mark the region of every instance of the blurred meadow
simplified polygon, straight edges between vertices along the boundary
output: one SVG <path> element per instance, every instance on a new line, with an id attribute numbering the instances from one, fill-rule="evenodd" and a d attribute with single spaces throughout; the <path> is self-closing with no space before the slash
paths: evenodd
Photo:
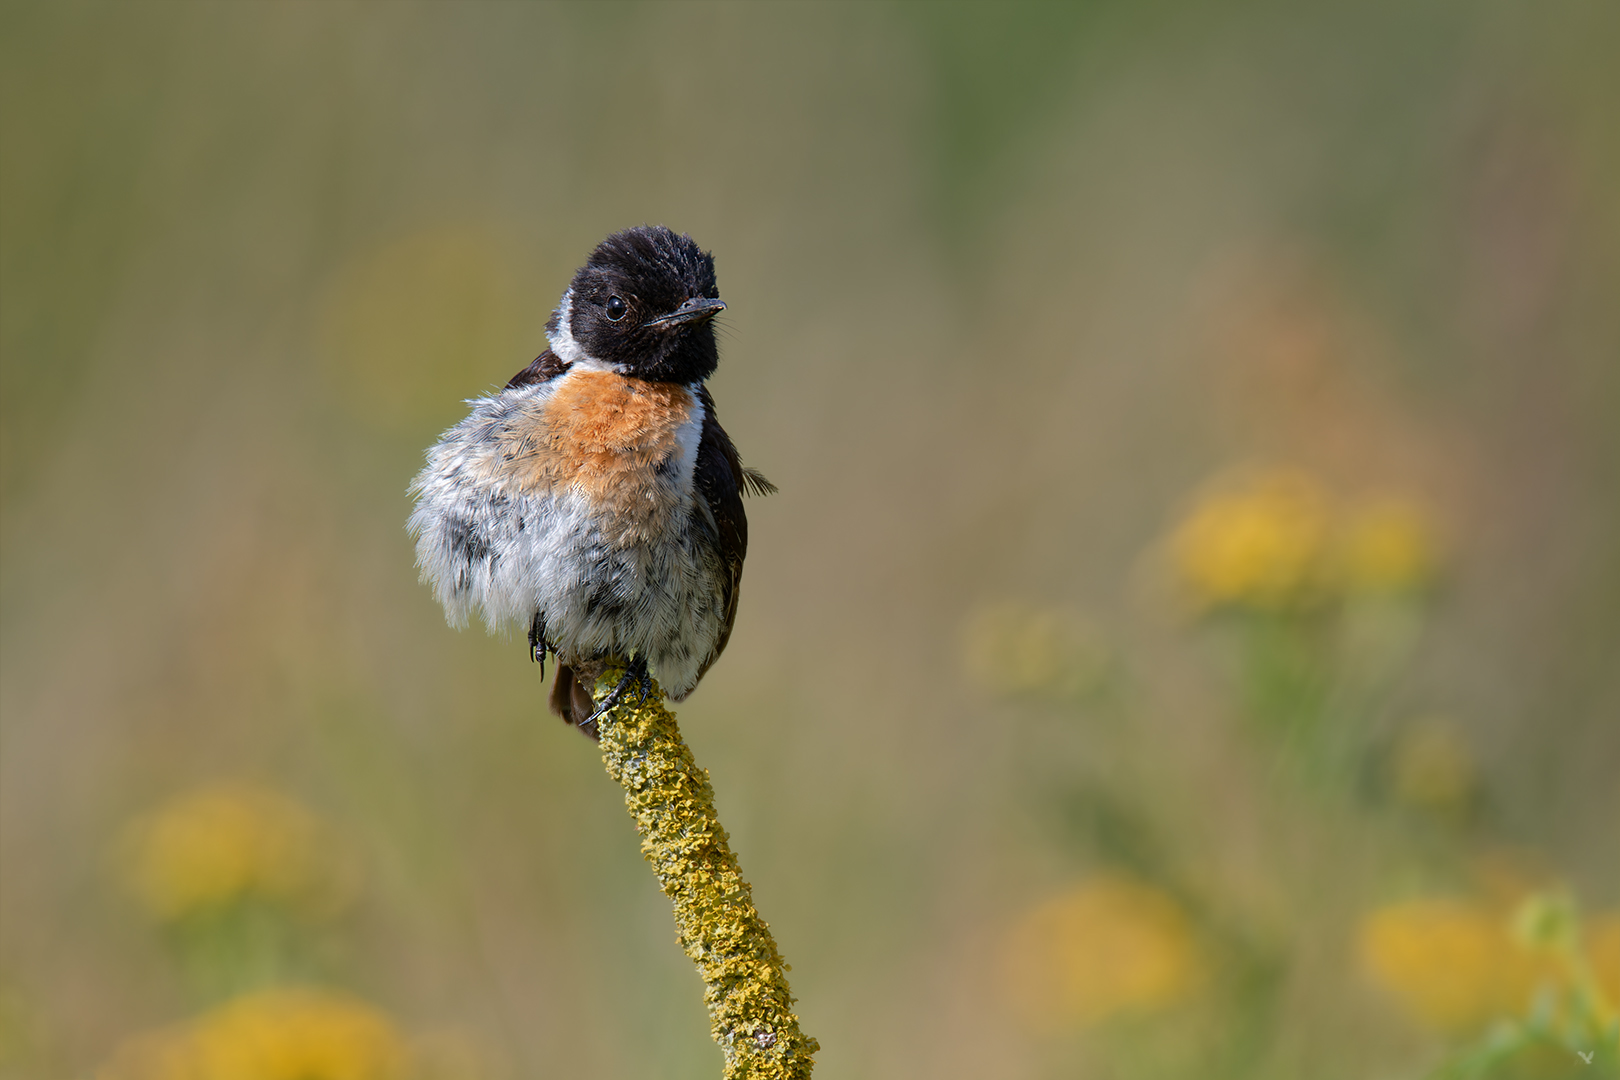
<path id="1" fill-rule="evenodd" d="M 597 749 L 551 717 L 521 641 L 452 631 L 414 569 L 405 487 L 435 436 L 544 348 L 543 324 L 572 271 L 605 233 L 640 222 L 668 223 L 715 252 L 726 311 L 714 398 L 738 446 L 782 491 L 749 504 L 753 541 L 732 645 L 679 715 L 784 955 L 826 1078 L 1620 1077 L 1620 18 L 1620 5 L 1592 2 L 966 4 L 7 2 L 0 6 L 0 543 L 0 1077 L 121 1080 L 494 1080 L 553 1076 L 699 1078 L 719 1073 L 696 978 Z"/>

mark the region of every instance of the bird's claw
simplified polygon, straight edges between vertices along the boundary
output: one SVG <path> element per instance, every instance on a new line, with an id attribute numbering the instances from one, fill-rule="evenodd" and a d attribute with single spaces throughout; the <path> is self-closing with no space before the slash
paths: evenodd
<path id="1" fill-rule="evenodd" d="M 534 615 L 528 635 L 530 654 L 531 660 L 540 664 L 540 676 L 543 681 L 545 675 L 545 658 L 548 651 L 555 652 L 545 637 L 545 620 L 544 613 L 538 612 Z"/>
<path id="2" fill-rule="evenodd" d="M 609 711 L 621 703 L 631 686 L 635 685 L 638 690 L 638 703 L 644 703 L 651 692 L 652 680 L 644 658 L 636 657 L 630 661 L 623 675 L 614 688 L 598 705 L 586 722 L 594 728 L 599 720 Z"/>

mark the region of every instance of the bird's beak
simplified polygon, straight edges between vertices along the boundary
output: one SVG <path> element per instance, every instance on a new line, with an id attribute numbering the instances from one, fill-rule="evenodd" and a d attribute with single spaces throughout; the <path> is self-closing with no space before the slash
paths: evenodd
<path id="1" fill-rule="evenodd" d="M 649 321 L 646 325 L 650 327 L 666 328 L 710 318 L 727 308 L 725 303 L 716 298 L 694 297 L 681 304 L 675 311 Z"/>

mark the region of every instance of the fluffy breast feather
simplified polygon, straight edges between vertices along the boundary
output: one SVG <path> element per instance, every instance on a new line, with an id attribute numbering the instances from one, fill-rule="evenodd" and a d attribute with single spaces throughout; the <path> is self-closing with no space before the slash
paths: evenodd
<path id="1" fill-rule="evenodd" d="M 460 626 L 479 607 L 490 625 L 525 620 L 535 611 L 566 603 L 559 591 L 584 585 L 582 578 L 610 552 L 638 550 L 665 541 L 692 512 L 694 466 L 706 411 L 691 388 L 642 381 L 578 366 L 546 382 L 513 388 L 473 403 L 472 414 L 445 434 L 429 452 L 427 465 L 411 484 L 419 502 L 410 521 L 424 578 L 431 581 L 452 622 Z"/>
<path id="2" fill-rule="evenodd" d="M 642 382 L 604 371 L 582 371 L 568 373 L 550 393 L 531 402 L 500 435 L 502 480 L 525 494 L 544 496 L 572 489 L 611 526 L 617 543 L 648 542 L 669 525 L 669 517 L 690 497 L 690 473 L 702 417 L 693 394 L 683 386 Z"/>

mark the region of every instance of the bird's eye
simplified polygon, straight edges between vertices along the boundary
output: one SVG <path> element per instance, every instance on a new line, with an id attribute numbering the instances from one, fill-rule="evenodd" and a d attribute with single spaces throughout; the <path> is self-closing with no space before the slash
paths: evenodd
<path id="1" fill-rule="evenodd" d="M 605 310 L 608 320 L 617 322 L 622 319 L 628 310 L 628 305 L 623 299 L 616 295 L 610 297 L 605 306 Z"/>

